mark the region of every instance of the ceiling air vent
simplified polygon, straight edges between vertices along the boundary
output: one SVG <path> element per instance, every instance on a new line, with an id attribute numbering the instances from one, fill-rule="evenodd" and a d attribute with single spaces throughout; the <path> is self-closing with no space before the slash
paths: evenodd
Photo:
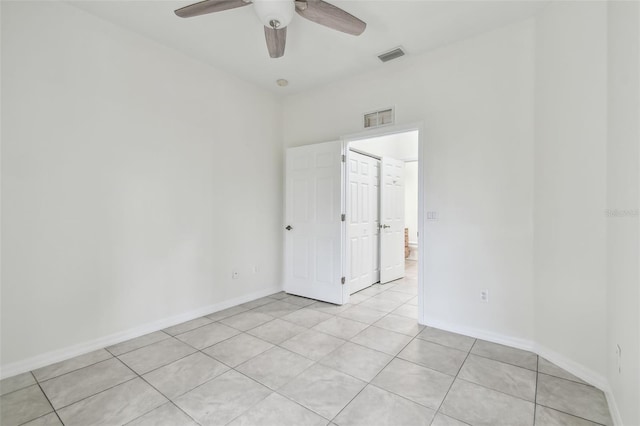
<path id="1" fill-rule="evenodd" d="M 392 124 L 394 123 L 394 112 L 393 108 L 388 108 L 383 110 L 372 112 L 364 114 L 364 128 L 369 128 Z"/>
<path id="2" fill-rule="evenodd" d="M 405 53 L 402 47 L 398 47 L 386 52 L 379 55 L 378 54 L 378 58 L 384 63 L 395 59 L 401 57 L 405 55 Z"/>

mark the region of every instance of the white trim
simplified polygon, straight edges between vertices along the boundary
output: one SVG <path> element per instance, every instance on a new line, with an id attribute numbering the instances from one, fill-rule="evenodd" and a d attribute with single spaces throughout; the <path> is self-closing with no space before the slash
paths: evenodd
<path id="1" fill-rule="evenodd" d="M 95 339 L 52 351 L 22 360 L 4 365 L 0 369 L 0 378 L 2 379 L 26 372 L 87 353 L 96 350 L 153 332 L 160 330 L 206 315 L 282 291 L 282 286 L 274 286 L 269 288 L 243 296 L 196 309 L 188 312 L 155 321 L 123 331 L 112 334 Z"/>
<path id="2" fill-rule="evenodd" d="M 460 326 L 437 320 L 428 320 L 426 325 L 448 331 L 516 348 L 533 352 L 579 378 L 585 382 L 599 389 L 604 392 L 608 404 L 609 410 L 615 426 L 621 426 L 623 425 L 620 413 L 612 391 L 608 381 L 606 377 L 568 358 L 561 354 L 535 342 L 530 340 L 518 338 L 471 327 Z"/>

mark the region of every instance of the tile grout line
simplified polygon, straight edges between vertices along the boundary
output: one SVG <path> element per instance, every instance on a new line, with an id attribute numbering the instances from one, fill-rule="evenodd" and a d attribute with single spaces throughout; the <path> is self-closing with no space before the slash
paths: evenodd
<path id="1" fill-rule="evenodd" d="M 348 403 L 344 405 L 342 409 L 331 419 L 331 423 L 360 395 L 363 390 L 367 388 L 368 385 L 378 387 L 372 384 L 375 379 L 393 360 L 397 358 L 397 355 L 403 351 L 408 345 L 416 339 L 417 335 L 412 338 L 398 351 L 384 367 L 380 369 L 376 375 L 352 398 L 350 399 Z M 352 339 L 356 337 L 370 327 L 367 327 L 357 334 Z M 390 314 L 389 312 L 379 319 L 384 318 Z M 368 326 L 374 326 L 372 324 Z M 406 397 L 405 399 L 409 400 Z"/>
<path id="2" fill-rule="evenodd" d="M 465 360 L 461 364 L 448 389 L 444 396 L 440 405 L 436 411 L 434 418 L 431 422 L 435 421 L 435 418 L 440 411 L 453 385 L 458 378 L 459 373 L 469 357 L 478 339 L 474 339 L 474 341 L 466 355 Z M 463 421 L 452 416 L 448 416 L 458 420 Z M 443 416 L 447 414 L 441 413 Z M 462 422 L 465 423 L 467 422 Z"/>

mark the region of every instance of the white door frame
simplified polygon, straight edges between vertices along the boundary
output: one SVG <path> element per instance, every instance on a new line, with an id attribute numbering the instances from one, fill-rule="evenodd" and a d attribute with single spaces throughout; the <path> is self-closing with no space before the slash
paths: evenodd
<path id="1" fill-rule="evenodd" d="M 424 195 L 424 166 L 425 160 L 424 133 L 424 122 L 416 122 L 412 123 L 386 126 L 340 137 L 343 142 L 344 151 L 346 155 L 350 142 L 412 131 L 418 131 L 418 322 L 425 325 L 424 298 L 425 291 L 424 274 L 424 268 L 426 255 L 425 251 L 424 237 L 425 239 L 424 224 L 425 198 Z M 343 291 L 343 303 L 348 303 L 350 295 L 349 285 L 345 284 Z M 344 277 L 350 277 L 349 264 L 343 259 Z M 343 230 L 343 255 L 346 256 L 347 236 L 346 230 Z M 345 184 L 344 193 L 346 198 L 347 189 Z M 342 204 L 346 210 L 346 199 Z"/>

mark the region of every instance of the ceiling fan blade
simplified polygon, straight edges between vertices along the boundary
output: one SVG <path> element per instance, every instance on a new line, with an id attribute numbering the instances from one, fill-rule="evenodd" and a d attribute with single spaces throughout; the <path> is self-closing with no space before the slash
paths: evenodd
<path id="1" fill-rule="evenodd" d="M 241 7 L 249 5 L 250 3 L 243 0 L 206 0 L 175 10 L 175 14 L 180 17 L 184 18 L 197 16 Z"/>
<path id="2" fill-rule="evenodd" d="M 275 29 L 265 26 L 264 28 L 266 41 L 269 52 L 271 58 L 278 58 L 284 55 L 286 41 L 287 27 L 279 29 Z"/>
<path id="3" fill-rule="evenodd" d="M 296 0 L 296 12 L 301 16 L 311 21 L 330 28 L 352 35 L 359 35 L 366 29 L 366 23 L 343 10 L 333 5 L 322 0 Z"/>

